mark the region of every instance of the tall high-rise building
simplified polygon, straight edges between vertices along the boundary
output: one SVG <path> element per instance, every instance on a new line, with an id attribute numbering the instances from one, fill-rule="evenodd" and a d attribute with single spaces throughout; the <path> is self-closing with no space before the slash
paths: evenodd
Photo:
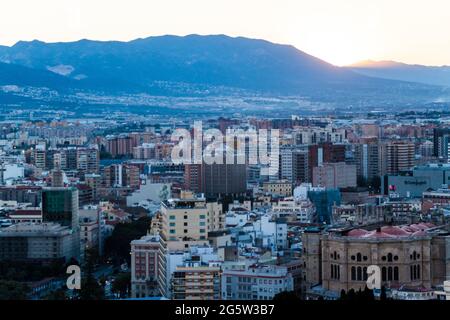
<path id="1" fill-rule="evenodd" d="M 292 176 L 294 184 L 299 185 L 305 182 L 309 182 L 309 172 L 310 168 L 309 163 L 309 151 L 305 148 L 296 148 L 292 154 Z"/>
<path id="2" fill-rule="evenodd" d="M 42 192 L 42 206 L 43 222 L 52 222 L 59 223 L 64 226 L 69 226 L 75 229 L 79 227 L 78 202 L 78 192 L 76 188 L 69 187 L 71 188 L 44 188 Z"/>
<path id="3" fill-rule="evenodd" d="M 129 136 L 125 135 L 119 135 L 121 136 L 107 137 L 106 147 L 106 151 L 110 153 L 113 157 L 124 155 L 132 155 L 133 153 L 133 148 L 138 146 L 134 144 L 135 142 L 136 141 Z"/>
<path id="4" fill-rule="evenodd" d="M 322 143 L 309 146 L 308 162 L 309 168 L 309 181 L 312 181 L 312 176 L 313 172 L 312 168 L 317 167 L 321 165 L 326 162 L 329 163 L 341 162 L 345 162 L 345 156 L 346 148 L 344 144 L 335 144 L 327 142 L 328 143 Z"/>
<path id="5" fill-rule="evenodd" d="M 121 187 L 125 186 L 133 188 L 139 188 L 140 182 L 139 167 L 135 165 L 127 164 L 114 164 L 104 168 L 103 175 L 103 184 L 107 187 Z"/>
<path id="6" fill-rule="evenodd" d="M 309 181 L 308 148 L 307 146 L 297 146 L 285 145 L 280 150 L 279 174 L 281 179 L 285 179 L 289 181 L 294 184 L 299 184 Z"/>
<path id="7" fill-rule="evenodd" d="M 211 196 L 238 195 L 245 194 L 247 189 L 246 180 L 246 164 L 227 164 L 202 164 L 202 178 L 201 191 L 206 194 L 204 195 Z"/>
<path id="8" fill-rule="evenodd" d="M 379 148 L 378 144 L 375 139 L 374 141 L 366 143 L 356 144 L 354 154 L 357 171 L 357 176 L 369 181 L 380 175 L 379 160 Z"/>
<path id="9" fill-rule="evenodd" d="M 73 147 L 68 147 L 70 148 L 64 149 L 62 160 L 61 159 L 62 164 L 61 168 L 65 170 L 76 170 L 77 168 L 77 148 Z"/>
<path id="10" fill-rule="evenodd" d="M 68 188 L 44 188 L 42 191 L 42 219 L 44 223 L 57 223 L 61 225 L 70 227 L 74 238 L 73 243 L 74 246 L 73 251 L 79 255 L 80 251 L 80 237 L 79 214 L 79 205 L 78 190 L 72 186 Z"/>
<path id="11" fill-rule="evenodd" d="M 122 171 L 123 175 L 122 181 L 124 186 L 128 186 L 132 188 L 138 189 L 140 185 L 140 180 L 139 167 L 135 165 L 127 164 L 125 164 Z"/>
<path id="12" fill-rule="evenodd" d="M 449 157 L 450 128 L 435 128 L 433 132 L 433 156 L 448 159 Z"/>
<path id="13" fill-rule="evenodd" d="M 292 164 L 293 160 L 292 151 L 292 146 L 288 145 L 289 146 L 284 146 L 280 148 L 280 159 L 279 166 L 280 164 L 279 174 L 281 179 L 285 179 L 292 183 L 293 181 L 293 173 Z"/>
<path id="14" fill-rule="evenodd" d="M 402 171 L 409 170 L 414 167 L 415 161 L 415 145 L 412 143 L 399 141 L 395 141 L 386 144 L 386 174 L 391 175 L 395 175 Z"/>
<path id="15" fill-rule="evenodd" d="M 47 162 L 46 159 L 46 148 L 45 144 L 39 144 L 35 147 L 33 155 L 33 159 L 35 167 L 40 169 L 45 170 Z"/>
<path id="16" fill-rule="evenodd" d="M 348 164 L 341 162 L 336 163 L 324 163 L 323 165 L 313 168 L 313 186 L 319 186 L 329 188 L 342 188 L 355 187 L 357 186 L 356 165 Z"/>
<path id="17" fill-rule="evenodd" d="M 101 185 L 102 178 L 101 175 L 97 174 L 86 174 L 85 177 L 85 181 L 88 186 L 92 189 L 92 197 L 94 200 L 97 199 L 98 193 L 98 189 Z"/>
<path id="18" fill-rule="evenodd" d="M 197 193 L 201 192 L 202 188 L 202 165 L 200 164 L 185 164 L 184 169 L 184 189 L 187 190 Z"/>
<path id="19" fill-rule="evenodd" d="M 98 149 L 94 148 L 78 148 L 77 151 L 77 170 L 78 170 L 84 173 L 98 173 L 99 167 L 99 153 Z"/>

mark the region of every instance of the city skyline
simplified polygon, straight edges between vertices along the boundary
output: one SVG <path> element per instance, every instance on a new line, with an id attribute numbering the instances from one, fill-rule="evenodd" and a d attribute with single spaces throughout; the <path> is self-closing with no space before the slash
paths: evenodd
<path id="1" fill-rule="evenodd" d="M 287 0 L 279 1 L 247 1 L 238 5 L 236 1 L 216 1 L 212 3 L 202 0 L 186 2 L 173 0 L 151 4 L 136 0 L 126 4 L 115 1 L 98 1 L 94 3 L 83 0 L 76 2 L 47 0 L 36 3 L 22 0 L 5 3 L 0 15 L 0 45 L 10 46 L 19 41 L 41 40 L 47 42 L 67 42 L 83 39 L 128 41 L 138 38 L 168 34 L 180 35 L 197 34 L 222 34 L 262 39 L 277 43 L 288 44 L 333 64 L 341 66 L 365 60 L 390 60 L 412 64 L 435 65 L 450 65 L 450 44 L 444 40 L 450 23 L 448 18 L 449 4 L 441 0 L 434 0 L 428 3 L 426 12 L 419 1 L 397 1 L 393 3 L 386 1 L 352 1 L 340 2 L 324 0 L 313 2 Z"/>

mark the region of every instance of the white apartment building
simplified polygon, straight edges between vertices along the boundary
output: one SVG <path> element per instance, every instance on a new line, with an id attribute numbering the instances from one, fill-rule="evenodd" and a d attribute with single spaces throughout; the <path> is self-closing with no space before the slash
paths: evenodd
<path id="1" fill-rule="evenodd" d="M 292 218 L 302 223 L 309 223 L 311 220 L 315 210 L 314 205 L 308 199 L 302 200 L 298 200 L 292 197 L 277 201 L 279 203 L 272 205 L 272 212 L 276 214 L 277 217 L 281 217 Z"/>
<path id="2" fill-rule="evenodd" d="M 221 283 L 222 293 L 222 299 L 227 300 L 271 300 L 277 294 L 286 291 L 294 291 L 294 283 L 292 275 L 288 271 L 286 267 L 273 265 L 259 265 L 255 264 L 248 266 L 237 265 L 236 267 L 230 266 L 223 268 Z"/>

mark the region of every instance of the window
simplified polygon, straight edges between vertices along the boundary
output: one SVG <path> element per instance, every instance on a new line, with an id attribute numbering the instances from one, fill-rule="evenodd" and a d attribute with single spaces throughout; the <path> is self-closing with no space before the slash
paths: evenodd
<path id="1" fill-rule="evenodd" d="M 205 222 L 203 221 L 202 221 L 198 224 L 201 226 L 205 226 Z"/>
<path id="2" fill-rule="evenodd" d="M 357 253 L 357 260 L 358 262 L 362 261 L 362 257 L 361 253 Z"/>
<path id="3" fill-rule="evenodd" d="M 170 225 L 169 223 L 170 227 L 175 227 L 176 225 L 176 223 L 170 223 Z"/>
<path id="4" fill-rule="evenodd" d="M 393 269 L 392 267 L 388 267 L 388 281 L 392 281 L 393 279 Z"/>
<path id="5" fill-rule="evenodd" d="M 173 229 L 171 229 L 170 232 L 170 234 L 175 234 L 175 230 Z"/>
<path id="6" fill-rule="evenodd" d="M 200 215 L 199 217 L 200 219 L 204 219 L 207 217 L 204 215 Z"/>
<path id="7" fill-rule="evenodd" d="M 411 265 L 410 268 L 410 279 L 412 280 L 416 280 L 421 279 L 421 270 L 420 265 Z"/>
<path id="8" fill-rule="evenodd" d="M 205 233 L 205 229 L 200 229 L 200 233 Z"/>
<path id="9" fill-rule="evenodd" d="M 336 279 L 339 280 L 340 278 L 340 267 L 339 265 L 331 264 L 331 277 L 332 279 Z"/>
<path id="10" fill-rule="evenodd" d="M 169 217 L 170 220 L 175 220 L 176 218 L 176 216 L 172 215 L 170 216 Z"/>

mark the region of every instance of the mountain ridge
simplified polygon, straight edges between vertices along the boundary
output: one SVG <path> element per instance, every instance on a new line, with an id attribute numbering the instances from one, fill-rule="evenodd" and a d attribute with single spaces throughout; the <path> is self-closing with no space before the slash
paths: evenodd
<path id="1" fill-rule="evenodd" d="M 393 61 L 380 61 L 366 60 L 347 66 L 348 69 L 359 73 L 363 75 L 387 79 L 403 81 L 411 81 L 425 84 L 450 87 L 450 66 L 446 65 L 438 66 L 429 66 L 417 64 L 410 64 Z"/>
<path id="2" fill-rule="evenodd" d="M 276 44 L 266 40 L 222 35 L 192 35 L 185 36 L 168 35 L 134 39 L 130 41 L 100 41 L 84 39 L 72 42 L 60 42 L 48 43 L 37 40 L 31 41 L 20 41 L 10 47 L 0 49 L 0 61 L 32 69 L 50 72 L 71 80 L 71 85 L 76 89 L 106 92 L 110 94 L 131 94 L 140 93 L 166 95 L 178 94 L 191 95 L 200 92 L 220 92 L 220 88 L 230 88 L 234 90 L 248 90 L 259 94 L 282 95 L 299 95 L 315 101 L 333 102 L 358 101 L 373 99 L 373 103 L 401 98 L 411 104 L 416 97 L 421 101 L 429 101 L 435 98 L 438 88 L 431 86 L 368 76 L 347 68 L 335 66 L 296 48 L 292 45 Z"/>

